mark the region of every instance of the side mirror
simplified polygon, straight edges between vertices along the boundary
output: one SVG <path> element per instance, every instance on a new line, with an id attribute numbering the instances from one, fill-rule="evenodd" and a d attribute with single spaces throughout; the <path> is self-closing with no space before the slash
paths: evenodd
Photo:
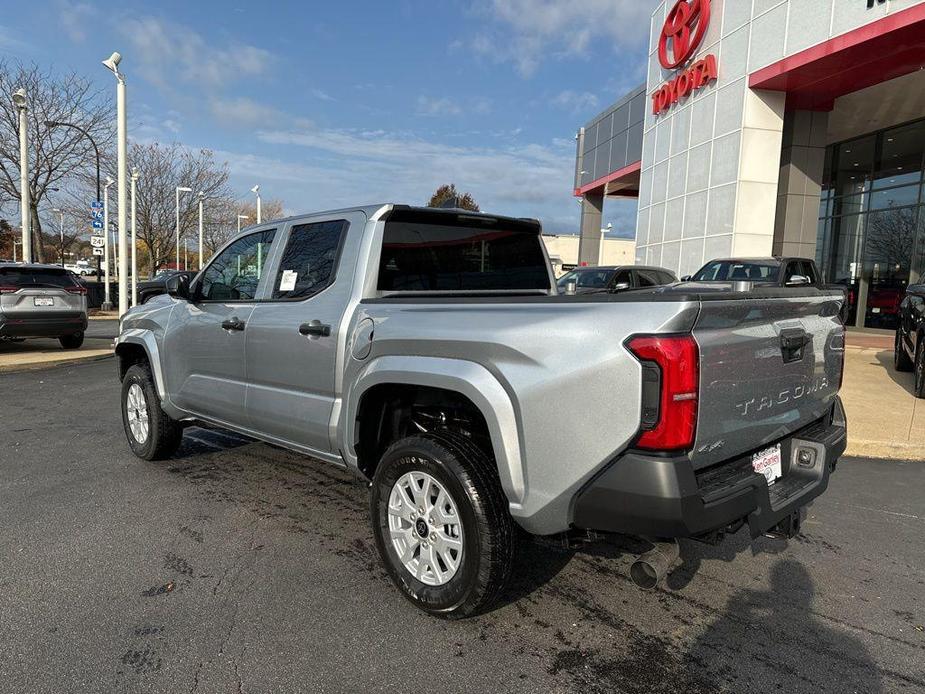
<path id="1" fill-rule="evenodd" d="M 630 288 L 630 282 L 620 282 L 613 286 L 611 291 L 622 291 Z"/>
<path id="2" fill-rule="evenodd" d="M 789 287 L 796 286 L 805 286 L 811 284 L 810 278 L 806 276 L 802 275 L 792 275 L 785 284 Z"/>
<path id="3" fill-rule="evenodd" d="M 691 275 L 685 275 L 681 277 L 680 281 L 684 282 L 691 281 L 692 277 Z"/>
<path id="4" fill-rule="evenodd" d="M 177 274 L 167 279 L 165 284 L 167 294 L 173 298 L 186 301 L 190 301 L 192 297 L 190 286 L 190 280 L 188 276 L 181 274 Z"/>

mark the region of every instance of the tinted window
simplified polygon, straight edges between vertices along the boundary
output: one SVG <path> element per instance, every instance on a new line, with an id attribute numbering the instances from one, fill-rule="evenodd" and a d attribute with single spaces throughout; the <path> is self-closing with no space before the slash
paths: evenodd
<path id="1" fill-rule="evenodd" d="M 297 225 L 292 228 L 287 245 L 282 258 L 274 286 L 273 299 L 295 299 L 308 297 L 328 286 L 334 273 L 341 239 L 349 223 L 344 220 Z"/>
<path id="2" fill-rule="evenodd" d="M 593 289 L 597 288 L 604 289 L 608 287 L 613 276 L 613 271 L 609 269 L 576 269 L 564 275 L 557 280 L 557 286 L 563 290 L 568 282 L 574 280 L 577 288 Z"/>
<path id="3" fill-rule="evenodd" d="M 807 261 L 803 261 L 802 265 L 803 271 L 803 275 L 809 278 L 811 284 L 815 285 L 818 284 L 818 277 L 816 272 L 814 263 Z"/>
<path id="4" fill-rule="evenodd" d="M 696 281 L 735 281 L 739 280 L 750 281 L 776 281 L 780 266 L 775 264 L 752 263 L 743 261 L 712 261 L 703 267 L 692 279 Z"/>
<path id="5" fill-rule="evenodd" d="M 658 286 L 662 283 L 659 276 L 660 273 L 656 271 L 648 269 L 638 269 L 636 270 L 638 281 L 638 287 L 645 287 Z"/>
<path id="6" fill-rule="evenodd" d="M 678 281 L 677 277 L 672 274 L 672 273 L 664 271 L 659 271 L 657 274 L 661 280 L 662 284 L 672 284 Z"/>
<path id="7" fill-rule="evenodd" d="M 379 291 L 413 291 L 548 290 L 550 286 L 546 261 L 541 246 L 538 227 L 533 223 L 453 213 L 445 214 L 411 211 L 394 213 L 386 224 L 379 269 L 378 286 Z"/>
<path id="8" fill-rule="evenodd" d="M 632 276 L 630 270 L 619 270 L 614 276 L 610 284 L 611 287 L 621 284 L 625 283 L 632 287 Z"/>
<path id="9" fill-rule="evenodd" d="M 204 300 L 221 301 L 252 300 L 255 296 L 267 257 L 275 234 L 275 230 L 267 230 L 247 235 L 237 240 L 215 257 L 203 273 L 198 292 Z"/>
<path id="10" fill-rule="evenodd" d="M 0 268 L 0 285 L 7 287 L 71 287 L 78 284 L 72 277 L 72 273 L 63 269 L 49 268 Z"/>

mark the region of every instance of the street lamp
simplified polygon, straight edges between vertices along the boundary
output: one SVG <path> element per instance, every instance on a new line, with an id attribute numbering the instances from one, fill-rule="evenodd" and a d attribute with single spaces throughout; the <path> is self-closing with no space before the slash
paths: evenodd
<path id="1" fill-rule="evenodd" d="M 120 318 L 128 309 L 128 294 L 127 277 L 128 273 L 127 258 L 126 210 L 127 196 L 127 130 L 125 78 L 118 68 L 121 61 L 121 53 L 113 52 L 110 57 L 102 61 L 103 65 L 112 71 L 117 80 L 117 168 L 118 190 L 118 211 L 119 313 Z"/>
<path id="2" fill-rule="evenodd" d="M 64 260 L 64 211 L 59 208 L 53 208 L 53 212 L 60 214 L 60 230 L 61 252 L 61 265 L 63 268 L 65 263 Z"/>
<path id="3" fill-rule="evenodd" d="M 259 190 L 260 187 L 259 184 L 254 186 L 251 190 L 256 196 L 256 220 L 257 224 L 260 224 L 262 220 L 261 207 L 261 200 Z"/>
<path id="4" fill-rule="evenodd" d="M 241 221 L 244 220 L 248 220 L 250 216 L 244 215 L 239 215 L 241 214 L 237 215 L 237 230 L 240 235 L 241 229 Z"/>
<path id="5" fill-rule="evenodd" d="M 95 152 L 96 162 L 96 201 L 101 201 L 101 163 L 99 149 L 95 141 L 88 131 L 76 124 L 58 121 L 45 121 L 45 126 L 50 129 L 57 126 L 68 127 L 78 131 L 88 139 L 93 147 Z M 97 281 L 99 281 L 101 266 L 100 257 L 96 255 L 97 261 Z"/>
<path id="6" fill-rule="evenodd" d="M 22 254 L 23 262 L 27 263 L 31 262 L 31 208 L 29 180 L 28 142 L 27 97 L 25 88 L 17 88 L 12 95 L 12 100 L 18 110 L 19 120 L 20 176 L 21 220 L 22 244 Z"/>
<path id="7" fill-rule="evenodd" d="M 132 307 L 137 306 L 137 248 L 136 225 L 136 183 L 139 176 L 138 169 L 133 167 L 131 174 L 131 265 L 132 269 L 131 274 L 131 303 Z"/>
<path id="8" fill-rule="evenodd" d="M 112 306 L 110 291 L 110 267 L 109 244 L 110 244 L 109 231 L 108 190 L 116 181 L 107 175 L 104 186 L 103 205 L 104 215 L 102 235 L 104 239 L 104 301 L 102 306 L 102 310 L 107 311 L 112 311 Z"/>
<path id="9" fill-rule="evenodd" d="M 192 192 L 192 188 L 187 187 L 177 186 L 175 190 L 176 206 L 176 265 L 175 269 L 179 271 L 180 261 L 180 215 L 179 198 L 181 192 Z"/>
<path id="10" fill-rule="evenodd" d="M 198 269 L 201 270 L 203 261 L 203 204 L 205 197 L 205 193 L 199 190 L 198 197 L 199 227 L 198 250 L 199 255 L 198 264 Z"/>

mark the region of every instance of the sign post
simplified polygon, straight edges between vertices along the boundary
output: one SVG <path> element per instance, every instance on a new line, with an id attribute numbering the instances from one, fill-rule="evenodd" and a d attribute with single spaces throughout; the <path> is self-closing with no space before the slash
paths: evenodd
<path id="1" fill-rule="evenodd" d="M 102 228 L 102 213 L 103 203 L 97 199 L 90 202 L 90 209 L 93 233 Z M 97 263 L 97 282 L 101 281 L 101 265 L 103 252 L 100 244 L 96 243 L 95 239 L 100 237 L 93 236 L 91 239 L 91 244 L 93 247 L 93 253 L 96 257 Z"/>

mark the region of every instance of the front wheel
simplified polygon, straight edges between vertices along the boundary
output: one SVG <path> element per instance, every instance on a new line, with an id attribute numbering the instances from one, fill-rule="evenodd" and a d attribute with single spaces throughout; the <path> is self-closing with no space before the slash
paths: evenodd
<path id="1" fill-rule="evenodd" d="M 902 341 L 902 337 L 901 330 L 897 329 L 894 342 L 894 366 L 896 371 L 903 372 L 907 372 L 913 370 L 913 360 L 909 358 Z"/>
<path id="2" fill-rule="evenodd" d="M 157 460 L 169 457 L 179 447 L 182 437 L 182 425 L 168 416 L 161 408 L 160 402 L 150 370 L 146 364 L 134 364 L 127 371 L 122 383 L 122 416 L 125 433 L 130 447 L 135 455 L 146 460 Z"/>
<path id="3" fill-rule="evenodd" d="M 921 337 L 918 342 L 914 372 L 914 395 L 918 398 L 925 398 L 925 343 Z"/>
<path id="4" fill-rule="evenodd" d="M 497 598 L 508 580 L 512 561 L 514 528 L 493 460 L 463 435 L 449 433 L 444 435 L 415 435 L 396 441 L 384 454 L 374 476 L 371 500 L 371 519 L 377 547 L 384 565 L 400 592 L 418 608 L 433 615 L 454 618 L 469 616 L 485 609 Z"/>

